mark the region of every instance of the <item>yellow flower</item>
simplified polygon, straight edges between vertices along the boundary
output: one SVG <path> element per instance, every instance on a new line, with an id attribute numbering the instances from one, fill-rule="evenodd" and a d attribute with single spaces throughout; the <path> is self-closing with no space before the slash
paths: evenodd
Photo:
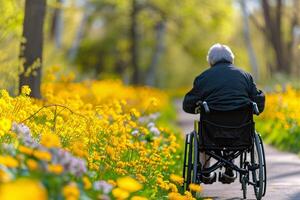
<path id="1" fill-rule="evenodd" d="M 184 194 L 185 199 L 190 200 L 195 200 L 197 199 L 193 198 L 192 193 L 189 191 L 185 191 Z"/>
<path id="2" fill-rule="evenodd" d="M 179 193 L 175 192 L 172 192 L 168 194 L 168 199 L 171 200 L 185 200 L 184 196 Z"/>
<path id="3" fill-rule="evenodd" d="M 157 128 L 162 134 L 157 138 L 148 140 L 148 136 L 153 137 L 142 118 L 154 120 L 158 115 L 152 113 L 159 113 L 169 102 L 167 96 L 164 92 L 151 88 L 125 86 L 120 81 L 104 80 L 106 81 L 92 81 L 81 83 L 66 82 L 52 83 L 42 83 L 42 90 L 43 100 L 31 99 L 28 95 L 30 89 L 25 87 L 22 95 L 15 97 L 10 97 L 8 93 L 0 90 L 0 121 L 4 116 L 19 123 L 37 111 L 36 115 L 26 122 L 34 139 L 41 137 L 40 143 L 45 149 L 31 149 L 21 144 L 20 137 L 15 137 L 23 133 L 27 136 L 29 129 L 16 123 L 18 134 L 10 134 L 14 136 L 12 143 L 18 148 L 17 157 L 29 171 L 29 176 L 33 175 L 34 170 L 42 170 L 42 166 L 61 179 L 65 178 L 56 174 L 65 173 L 61 166 L 55 166 L 56 160 L 54 156 L 55 149 L 47 148 L 62 148 L 77 157 L 83 158 L 87 163 L 88 172 L 94 171 L 106 173 L 112 171 L 125 176 L 131 175 L 137 179 L 119 179 L 117 189 L 114 193 L 123 196 L 129 194 L 128 198 L 134 197 L 133 191 L 141 190 L 143 183 L 154 183 L 161 174 L 160 185 L 148 185 L 155 194 L 162 188 L 166 191 L 176 191 L 176 187 L 161 175 L 162 171 L 169 171 L 175 160 L 174 152 L 178 149 L 180 141 L 173 132 L 157 124 Z M 63 198 L 68 200 L 80 198 L 79 185 L 68 189 L 69 185 L 61 192 L 68 195 Z M 91 182 L 84 177 L 81 181 L 87 189 L 91 187 Z M 132 138 L 131 130 L 138 130 L 141 137 Z M 57 116 L 54 132 L 52 120 L 55 115 Z M 116 187 L 117 182 L 107 181 Z M 9 126 L 7 133 L 11 132 Z"/>
<path id="4" fill-rule="evenodd" d="M 191 184 L 190 183 L 189 188 L 191 191 L 200 192 L 202 191 L 202 187 L 198 184 Z"/>
<path id="5" fill-rule="evenodd" d="M 0 118 L 0 127 L 1 135 L 2 135 L 6 134 L 4 133 L 10 130 L 11 128 L 11 120 L 10 120 L 6 118 L 2 118 L 1 120 Z"/>
<path id="6" fill-rule="evenodd" d="M 89 177 L 84 176 L 83 179 L 84 187 L 86 190 L 91 189 L 92 185 L 92 184 L 88 178 Z"/>
<path id="7" fill-rule="evenodd" d="M 39 165 L 38 164 L 35 160 L 31 159 L 28 159 L 26 162 L 27 165 L 29 169 L 33 171 L 37 169 L 38 169 Z"/>
<path id="8" fill-rule="evenodd" d="M 80 193 L 80 191 L 77 186 L 76 183 L 73 182 L 69 184 L 65 186 L 64 185 L 63 191 L 63 195 L 66 200 L 75 200 L 79 199 Z"/>
<path id="9" fill-rule="evenodd" d="M 45 151 L 41 151 L 37 150 L 33 152 L 33 156 L 34 156 L 39 159 L 42 160 L 47 161 L 51 161 L 52 157 L 52 156 L 49 152 Z"/>
<path id="10" fill-rule="evenodd" d="M 58 175 L 62 173 L 64 169 L 62 165 L 56 164 L 49 164 L 48 167 L 48 171 L 50 172 Z"/>
<path id="11" fill-rule="evenodd" d="M 147 181 L 146 180 L 145 176 L 141 175 L 142 174 L 137 174 L 136 176 L 137 180 L 138 180 L 143 183 Z"/>
<path id="12" fill-rule="evenodd" d="M 114 154 L 114 150 L 111 146 L 107 146 L 106 148 L 106 152 L 111 156 L 115 155 Z"/>
<path id="13" fill-rule="evenodd" d="M 10 181 L 11 180 L 11 176 L 6 172 L 4 170 L 0 169 L 0 181 L 1 183 Z"/>
<path id="14" fill-rule="evenodd" d="M 172 193 L 173 192 L 178 192 L 178 190 L 175 184 L 171 183 L 169 183 L 169 187 Z"/>
<path id="15" fill-rule="evenodd" d="M 19 165 L 18 161 L 14 158 L 10 156 L 0 156 L 0 164 L 1 164 L 7 167 L 14 168 L 19 166 Z"/>
<path id="16" fill-rule="evenodd" d="M 107 182 L 113 186 L 117 186 L 117 183 L 113 180 L 108 180 Z"/>
<path id="17" fill-rule="evenodd" d="M 134 108 L 133 107 L 130 111 L 131 115 L 136 118 L 140 117 L 142 115 Z"/>
<path id="18" fill-rule="evenodd" d="M 30 155 L 33 153 L 33 149 L 29 148 L 25 146 L 20 145 L 18 148 L 20 152 L 25 154 Z"/>
<path id="19" fill-rule="evenodd" d="M 21 89 L 21 93 L 24 95 L 30 95 L 31 91 L 30 87 L 27 85 L 23 85 Z"/>
<path id="20" fill-rule="evenodd" d="M 170 180 L 175 183 L 181 185 L 182 185 L 184 181 L 183 177 L 173 174 L 170 175 Z"/>
<path id="21" fill-rule="evenodd" d="M 60 138 L 56 135 L 52 133 L 47 133 L 42 136 L 41 141 L 40 143 L 46 147 L 48 148 L 61 147 L 61 143 Z"/>
<path id="22" fill-rule="evenodd" d="M 5 183 L 0 186 L 0 199 L 3 200 L 47 200 L 47 193 L 45 189 L 40 182 L 34 180 L 26 179 L 17 179 L 16 181 Z"/>
<path id="23" fill-rule="evenodd" d="M 117 178 L 117 183 L 118 187 L 129 192 L 135 192 L 141 189 L 142 189 L 142 185 L 134 179 L 130 177 L 123 177 L 118 179 Z"/>
<path id="24" fill-rule="evenodd" d="M 138 196 L 134 196 L 130 199 L 133 200 L 147 200 L 147 198 L 145 197 Z"/>
<path id="25" fill-rule="evenodd" d="M 83 157 L 88 154 L 85 152 L 85 148 L 84 144 L 80 141 L 77 141 L 75 142 L 71 145 L 71 149 L 72 153 L 74 153 L 76 156 Z"/>
<path id="26" fill-rule="evenodd" d="M 125 199 L 129 197 L 130 193 L 127 191 L 120 188 L 116 188 L 112 190 L 112 194 L 115 198 L 120 199 Z"/>

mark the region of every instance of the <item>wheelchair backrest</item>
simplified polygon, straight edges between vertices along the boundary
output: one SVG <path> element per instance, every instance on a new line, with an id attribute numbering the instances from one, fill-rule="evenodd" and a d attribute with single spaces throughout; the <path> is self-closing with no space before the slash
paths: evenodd
<path id="1" fill-rule="evenodd" d="M 247 105 L 236 110 L 226 111 L 219 111 L 211 109 L 209 113 L 207 113 L 203 110 L 201 110 L 199 126 L 199 140 L 200 148 L 203 149 L 229 150 L 233 150 L 249 148 L 253 143 L 254 132 L 253 109 L 252 105 Z"/>

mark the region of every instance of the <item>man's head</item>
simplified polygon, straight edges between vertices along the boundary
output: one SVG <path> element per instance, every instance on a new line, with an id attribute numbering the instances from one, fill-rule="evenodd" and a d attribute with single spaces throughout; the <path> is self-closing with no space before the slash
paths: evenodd
<path id="1" fill-rule="evenodd" d="M 207 60 L 210 65 L 211 66 L 212 66 L 216 63 L 220 61 L 226 61 L 232 63 L 234 62 L 234 55 L 231 50 L 227 45 L 223 45 L 219 43 L 215 44 L 209 49 L 207 57 Z"/>

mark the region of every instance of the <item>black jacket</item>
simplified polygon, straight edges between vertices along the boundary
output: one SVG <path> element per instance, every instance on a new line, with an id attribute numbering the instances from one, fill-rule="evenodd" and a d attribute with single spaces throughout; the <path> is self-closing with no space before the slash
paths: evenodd
<path id="1" fill-rule="evenodd" d="M 257 103 L 260 113 L 264 110 L 265 101 L 265 97 L 263 92 L 257 89 L 252 77 L 250 74 L 236 67 L 232 64 L 226 61 L 222 61 L 215 64 L 215 65 L 208 69 L 195 78 L 192 90 L 188 92 L 185 96 L 183 103 L 183 107 L 184 111 L 194 114 L 197 106 L 196 103 L 199 101 L 206 101 L 209 107 L 210 108 L 215 110 L 224 111 L 234 110 L 239 108 L 253 101 Z"/>

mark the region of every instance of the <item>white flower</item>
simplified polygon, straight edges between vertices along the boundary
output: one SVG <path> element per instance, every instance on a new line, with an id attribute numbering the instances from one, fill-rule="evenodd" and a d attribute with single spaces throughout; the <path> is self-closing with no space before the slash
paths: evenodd
<path id="1" fill-rule="evenodd" d="M 113 186 L 105 181 L 101 180 L 103 181 L 98 181 L 94 182 L 93 187 L 95 190 L 99 190 L 103 191 L 104 194 L 107 194 L 112 190 Z"/>
<path id="2" fill-rule="evenodd" d="M 149 121 L 148 117 L 144 116 L 142 117 L 141 117 L 137 120 L 141 123 L 147 123 L 145 122 Z"/>
<path id="3" fill-rule="evenodd" d="M 33 148 L 37 148 L 40 147 L 40 144 L 35 141 L 31 136 L 30 129 L 25 125 L 21 123 L 19 124 L 15 122 L 13 122 L 12 129 L 12 131 L 16 133 L 19 139 L 27 146 L 29 146 Z"/>
<path id="4" fill-rule="evenodd" d="M 160 134 L 160 130 L 159 132 L 158 128 L 155 127 L 151 127 L 150 130 L 150 132 L 154 134 L 155 136 L 159 136 Z"/>
<path id="5" fill-rule="evenodd" d="M 153 122 L 150 122 L 150 124 L 149 122 L 147 126 L 150 130 L 151 127 L 155 127 L 155 124 Z"/>
<path id="6" fill-rule="evenodd" d="M 130 133 L 134 136 L 137 136 L 139 133 L 139 131 L 137 130 L 135 130 Z"/>
<path id="7" fill-rule="evenodd" d="M 151 120 L 156 120 L 160 115 L 160 113 L 158 112 L 152 114 L 150 114 L 149 117 Z"/>

